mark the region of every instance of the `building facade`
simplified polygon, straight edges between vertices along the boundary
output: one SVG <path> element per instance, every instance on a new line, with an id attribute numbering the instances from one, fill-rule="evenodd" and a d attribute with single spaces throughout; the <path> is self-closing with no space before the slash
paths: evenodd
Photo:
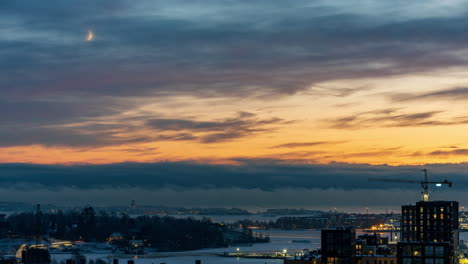
<path id="1" fill-rule="evenodd" d="M 321 236 L 321 260 L 322 264 L 352 264 L 355 252 L 355 231 L 350 228 L 338 228 L 336 229 L 322 229 Z"/>
<path id="2" fill-rule="evenodd" d="M 458 202 L 452 201 L 420 201 L 414 205 L 402 206 L 402 217 L 400 242 L 398 244 L 398 259 L 400 264 L 423 264 L 428 263 L 435 264 L 458 264 L 459 225 L 458 210 Z"/>
<path id="3" fill-rule="evenodd" d="M 450 243 L 446 242 L 399 242 L 398 245 L 398 254 L 400 263 L 407 264 L 419 263 L 423 264 L 428 263 L 433 264 L 437 264 L 456 263 L 451 254 L 451 247 Z"/>

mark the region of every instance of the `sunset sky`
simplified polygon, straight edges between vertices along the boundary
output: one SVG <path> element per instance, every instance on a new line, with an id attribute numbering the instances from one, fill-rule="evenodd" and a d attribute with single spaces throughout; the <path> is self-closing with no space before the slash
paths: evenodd
<path id="1" fill-rule="evenodd" d="M 414 169 L 404 171 L 418 175 L 421 165 L 429 163 L 461 163 L 468 160 L 468 6 L 465 0 L 390 1 L 316 0 L 277 1 L 263 0 L 202 0 L 134 1 L 130 0 L 76 1 L 49 0 L 45 1 L 9 0 L 0 2 L 0 163 L 66 165 L 133 163 L 155 164 L 170 163 L 241 166 L 263 161 L 279 164 L 329 164 L 415 165 Z"/>

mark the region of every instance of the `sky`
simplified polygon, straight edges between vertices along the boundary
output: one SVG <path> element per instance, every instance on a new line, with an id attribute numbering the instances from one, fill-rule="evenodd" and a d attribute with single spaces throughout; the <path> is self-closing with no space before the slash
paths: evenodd
<path id="1" fill-rule="evenodd" d="M 461 0 L 410 2 L 406 1 L 308 0 L 282 1 L 252 0 L 101 0 L 42 1 L 6 0 L 0 2 L 0 164 L 0 178 L 13 193 L 0 195 L 0 199 L 38 199 L 47 193 L 52 201 L 69 187 L 78 193 L 70 201 L 79 201 L 83 195 L 103 188 L 113 192 L 120 188 L 144 190 L 167 192 L 164 197 L 146 195 L 140 198 L 149 203 L 174 201 L 176 197 L 182 197 L 177 204 L 185 204 L 203 197 L 197 192 L 214 192 L 198 204 L 207 205 L 222 193 L 232 193 L 232 197 L 248 197 L 252 206 L 274 206 L 283 200 L 267 196 L 280 191 L 300 202 L 321 192 L 337 199 L 326 204 L 344 204 L 348 197 L 377 188 L 390 192 L 399 186 L 370 186 L 365 180 L 360 184 L 327 184 L 330 178 L 338 175 L 316 173 L 316 165 L 327 169 L 346 168 L 340 175 L 352 182 L 364 180 L 352 173 L 355 168 L 365 169 L 366 176 L 382 170 L 391 176 L 420 175 L 423 167 L 435 166 L 434 176 L 459 177 L 463 187 L 463 169 L 468 156 L 468 74 L 468 2 Z M 127 195 L 113 194 L 97 199 L 103 203 L 128 199 Z M 41 193 L 32 198 L 24 196 L 24 189 L 35 185 Z M 53 180 L 37 171 L 57 169 L 62 173 Z M 204 166 L 217 170 L 215 179 L 203 173 Z M 248 202 L 237 202 L 234 198 L 223 205 L 248 206 Z M 154 168 L 169 166 L 164 179 Z M 22 181 L 17 181 L 18 172 L 9 166 L 28 173 Z M 139 164 L 145 168 L 132 177 L 131 169 Z M 128 173 L 118 176 L 111 172 L 122 166 Z M 258 167 L 262 172 L 268 163 L 267 176 L 258 176 Z M 81 187 L 73 177 L 88 179 Z M 233 177 L 246 184 L 230 185 Z M 365 195 L 352 203 L 366 204 Z M 229 173 L 246 169 L 242 175 Z M 301 171 L 302 178 L 296 178 L 296 170 Z"/>

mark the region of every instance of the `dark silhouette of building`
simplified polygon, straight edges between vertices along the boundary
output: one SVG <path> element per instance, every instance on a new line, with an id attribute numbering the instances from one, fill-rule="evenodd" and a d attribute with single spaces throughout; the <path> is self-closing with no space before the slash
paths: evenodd
<path id="1" fill-rule="evenodd" d="M 27 264 L 49 264 L 51 261 L 50 254 L 46 247 L 41 247 L 31 246 L 22 251 L 22 263 Z"/>
<path id="2" fill-rule="evenodd" d="M 352 263 L 354 255 L 355 243 L 355 231 L 350 228 L 337 228 L 335 229 L 322 229 L 321 234 L 321 252 L 322 254 L 321 258 L 322 264 L 348 264 Z"/>
<path id="3" fill-rule="evenodd" d="M 388 237 L 383 237 L 379 234 L 376 233 L 372 234 L 367 234 L 359 235 L 356 241 L 355 254 L 353 263 L 358 264 L 396 264 L 397 262 L 396 249 L 389 245 Z"/>
<path id="4" fill-rule="evenodd" d="M 355 254 L 364 256 L 381 255 L 389 255 L 392 253 L 388 245 L 388 237 L 383 237 L 379 234 L 373 233 L 375 234 L 365 234 L 357 236 L 356 245 L 356 249 Z"/>
<path id="5" fill-rule="evenodd" d="M 398 255 L 399 263 L 403 264 L 418 263 L 451 264 L 458 263 L 459 224 L 458 221 L 458 202 L 452 201 L 420 201 L 414 205 L 402 206 L 401 242 L 398 243 Z"/>

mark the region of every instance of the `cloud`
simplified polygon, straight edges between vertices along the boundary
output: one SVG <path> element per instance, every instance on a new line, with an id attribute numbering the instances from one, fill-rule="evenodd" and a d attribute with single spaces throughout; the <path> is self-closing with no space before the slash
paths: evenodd
<path id="1" fill-rule="evenodd" d="M 262 119 L 251 113 L 245 112 L 238 112 L 235 116 L 208 121 L 200 121 L 193 119 L 155 118 L 151 115 L 120 116 L 79 118 L 66 120 L 66 115 L 56 114 L 55 119 L 53 114 L 48 123 L 42 123 L 26 114 L 23 121 L 19 121 L 15 125 L 14 118 L 5 113 L 5 119 L 10 119 L 12 124 L 6 125 L 8 120 L 4 123 L 4 127 L 0 132 L 0 147 L 33 145 L 37 144 L 47 146 L 90 147 L 98 147 L 129 144 L 134 143 L 142 143 L 166 141 L 189 141 L 201 143 L 215 143 L 231 141 L 273 131 L 279 126 L 293 122 L 274 117 Z M 41 115 L 45 110 L 30 114 L 36 116 Z M 12 115 L 19 116 L 23 114 L 21 111 Z"/>
<path id="2" fill-rule="evenodd" d="M 318 209 L 329 211 L 336 207 L 338 211 L 363 212 L 367 206 L 370 212 L 381 212 L 387 209 L 391 209 L 395 212 L 399 212 L 400 206 L 416 202 L 420 199 L 419 189 L 390 189 L 386 190 L 358 189 L 351 190 L 333 189 L 284 188 L 271 191 L 259 189 L 226 188 L 218 189 L 203 189 L 197 188 L 180 190 L 172 188 L 163 188 L 156 191 L 143 188 L 135 188 L 129 187 L 125 188 L 102 189 L 102 188 L 85 190 L 74 188 L 66 188 L 55 190 L 40 188 L 29 190 L 5 188 L 0 188 L 0 200 L 5 201 L 30 203 L 50 204 L 62 206 L 130 206 L 130 201 L 135 200 L 138 205 L 146 205 L 170 207 L 210 207 L 214 208 L 225 207 L 230 208 L 234 207 L 248 209 L 253 211 L 271 208 L 297 208 Z M 456 200 L 463 204 L 467 202 L 464 190 L 452 191 L 439 190 L 431 193 L 431 198 L 445 200 Z"/>
<path id="3" fill-rule="evenodd" d="M 436 156 L 468 156 L 468 149 L 457 148 L 457 149 L 445 151 L 446 150 L 439 150 L 428 153 L 425 155 Z"/>
<path id="4" fill-rule="evenodd" d="M 327 81 L 401 75 L 431 71 L 455 66 L 466 67 L 468 63 L 465 55 L 468 39 L 465 26 L 467 5 L 460 3 L 451 3 L 441 7 L 437 1 L 426 2 L 422 5 L 401 2 L 393 5 L 373 3 L 362 4 L 358 1 L 312 1 L 300 0 L 289 3 L 259 0 L 251 1 L 187 1 L 183 0 L 163 1 L 151 1 L 105 0 L 100 2 L 85 0 L 65 4 L 61 1 L 53 0 L 34 3 L 19 0 L 0 3 L 0 40 L 0 122 L 11 128 L 3 135 L 10 140 L 1 142 L 2 146 L 35 144 L 58 145 L 105 145 L 156 140 L 196 140 L 203 143 L 223 142 L 253 135 L 269 129 L 258 121 L 243 121 L 250 124 L 230 130 L 225 121 L 195 121 L 174 117 L 154 119 L 152 124 L 165 127 L 164 134 L 147 136 L 137 135 L 127 138 L 108 130 L 53 129 L 48 125 L 60 125 L 115 115 L 136 107 L 135 98 L 167 98 L 174 96 L 214 97 L 270 100 L 310 90 L 313 95 L 347 97 L 369 88 L 322 88 L 319 83 Z M 415 120 L 421 125 L 444 125 L 427 117 L 403 115 L 391 117 L 400 121 L 374 120 L 392 125 L 404 125 Z M 340 121 L 346 126 L 367 122 L 348 117 Z M 91 42 L 83 41 L 89 29 L 94 31 L 95 39 Z M 126 133 L 136 128 L 145 129 L 145 125 L 138 127 L 126 128 L 120 133 Z M 196 133 L 208 133 L 204 126 L 214 129 L 208 135 L 200 135 Z M 448 95 L 425 95 L 435 98 Z M 176 134 L 177 129 L 190 131 Z"/>
<path id="5" fill-rule="evenodd" d="M 0 184 L 14 188 L 29 186 L 53 189 L 71 187 L 82 189 L 105 188 L 124 188 L 131 187 L 152 189 L 171 188 L 181 189 L 200 188 L 214 189 L 225 188 L 231 188 L 273 190 L 284 188 L 314 188 L 323 189 L 336 188 L 340 189 L 411 188 L 411 186 L 403 186 L 391 183 L 376 185 L 367 178 L 406 178 L 412 175 L 414 179 L 421 179 L 420 170 L 426 167 L 434 177 L 452 179 L 459 188 L 465 188 L 468 184 L 466 173 L 467 164 L 431 164 L 424 166 L 397 166 L 333 163 L 322 165 L 317 164 L 289 163 L 277 160 L 238 159 L 238 165 L 223 165 L 183 162 L 139 163 L 125 163 L 101 165 L 42 165 L 20 164 L 0 164 Z"/>
<path id="6" fill-rule="evenodd" d="M 270 148 L 297 148 L 314 146 L 323 145 L 334 144 L 341 143 L 343 142 L 336 142 L 319 141 L 315 142 L 294 142 L 283 144 L 273 146 Z"/>
<path id="7" fill-rule="evenodd" d="M 452 12 L 450 16 L 444 15 L 421 16 L 415 12 L 409 13 L 407 5 L 397 5 L 392 7 L 406 14 L 404 18 L 389 12 L 384 5 L 372 5 L 373 13 L 342 6 L 336 1 L 298 1 L 288 5 L 257 0 L 250 3 L 226 1 L 222 4 L 211 1 L 193 4 L 183 1 L 173 1 L 169 4 L 156 1 L 127 2 L 121 1 L 97 3 L 84 0 L 77 9 L 54 1 L 34 5 L 3 3 L 2 13 L 11 26 L 0 45 L 7 58 L 0 66 L 10 78 L 2 78 L 1 86 L 9 86 L 12 94 L 19 95 L 25 92 L 41 94 L 55 93 L 73 95 L 141 96 L 159 94 L 190 94 L 198 96 L 241 96 L 257 94 L 286 95 L 308 88 L 314 83 L 336 79 L 391 75 L 445 68 L 449 66 L 466 65 L 466 61 L 454 55 L 452 51 L 463 50 L 468 41 L 463 26 L 466 18 L 463 12 Z M 84 34 L 91 27 L 96 30 L 96 42 L 83 44 Z M 454 11 L 466 10 L 466 6 L 458 6 Z M 49 65 L 48 70 L 43 70 L 43 65 Z M 20 75 L 11 73 L 25 71 Z"/>
<path id="8" fill-rule="evenodd" d="M 365 112 L 360 112 L 355 114 L 332 119 L 323 120 L 329 127 L 341 129 L 341 128 L 352 129 L 357 129 L 369 127 L 409 127 L 432 126 L 443 126 L 464 124 L 468 123 L 468 118 L 464 117 L 448 118 L 442 119 L 442 122 L 440 118 L 436 119 L 438 115 L 444 113 L 441 111 L 433 111 L 414 113 L 399 113 L 398 109 L 392 109 L 387 109 Z"/>
<path id="9" fill-rule="evenodd" d="M 429 164 L 422 166 L 397 166 L 333 163 L 320 165 L 302 164 L 292 164 L 277 160 L 242 159 L 238 165 L 220 165 L 184 162 L 140 163 L 127 163 L 100 165 L 67 165 L 0 164 L 0 182 L 3 187 L 0 193 L 0 201 L 16 201 L 66 204 L 119 205 L 128 204 L 130 200 L 137 200 L 139 204 L 177 206 L 230 207 L 234 206 L 247 208 L 290 207 L 320 208 L 335 207 L 357 208 L 369 205 L 379 208 L 410 203 L 420 198 L 420 184 L 370 182 L 367 178 L 423 180 L 421 168 L 428 168 L 430 179 L 454 181 L 453 189 L 439 188 L 431 190 L 433 198 L 466 201 L 466 189 L 468 188 L 467 163 L 455 164 Z"/>
<path id="10" fill-rule="evenodd" d="M 200 143 L 215 143 L 248 137 L 256 134 L 270 132 L 276 129 L 273 126 L 282 124 L 291 123 L 291 121 L 286 121 L 280 118 L 258 119 L 254 114 L 246 112 L 239 112 L 236 117 L 222 119 L 214 121 L 199 121 L 183 119 L 170 119 L 154 118 L 146 121 L 146 125 L 157 131 L 187 131 L 190 133 L 203 133 L 198 136 L 193 136 L 193 139 L 197 138 Z"/>
<path id="11" fill-rule="evenodd" d="M 447 89 L 436 91 L 424 93 L 416 94 L 395 94 L 391 96 L 394 101 L 400 101 L 433 100 L 468 100 L 468 88 L 464 87 L 456 87 L 458 88 Z"/>

